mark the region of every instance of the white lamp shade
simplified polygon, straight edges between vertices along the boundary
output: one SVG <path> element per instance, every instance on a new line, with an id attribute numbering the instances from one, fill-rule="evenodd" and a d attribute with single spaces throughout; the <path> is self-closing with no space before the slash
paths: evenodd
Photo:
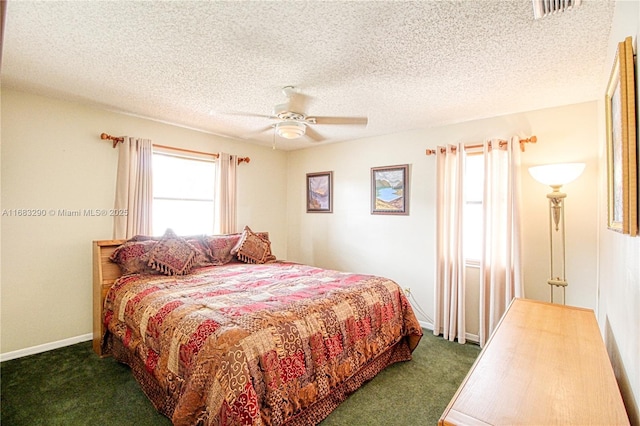
<path id="1" fill-rule="evenodd" d="M 580 176 L 584 170 L 586 164 L 582 163 L 558 163 L 556 164 L 552 164 L 530 167 L 529 172 L 534 179 L 539 182 L 551 186 L 561 186 L 574 180 Z"/>
<path id="2" fill-rule="evenodd" d="M 276 129 L 277 133 L 282 137 L 288 139 L 293 139 L 298 138 L 305 134 L 306 127 L 305 124 L 294 121 L 285 121 L 277 124 Z"/>

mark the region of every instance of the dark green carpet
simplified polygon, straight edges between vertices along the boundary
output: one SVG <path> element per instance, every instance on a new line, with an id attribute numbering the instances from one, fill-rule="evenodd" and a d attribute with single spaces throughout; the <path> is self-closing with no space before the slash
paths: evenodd
<path id="1" fill-rule="evenodd" d="M 110 358 L 100 359 L 92 351 L 90 341 L 23 358 L 0 363 L 1 387 L 0 423 L 4 426 L 67 425 L 171 425 L 170 421 L 156 411 L 136 383 L 128 367 L 120 364 Z M 479 353 L 479 347 L 470 344 L 462 345 L 444 340 L 425 330 L 425 335 L 415 352 L 413 361 L 390 366 L 352 395 L 323 422 L 321 426 L 354 425 L 435 425 L 441 414 Z"/>

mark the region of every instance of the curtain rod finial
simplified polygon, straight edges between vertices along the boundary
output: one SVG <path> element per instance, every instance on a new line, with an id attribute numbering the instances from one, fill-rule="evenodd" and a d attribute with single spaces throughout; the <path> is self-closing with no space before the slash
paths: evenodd
<path id="1" fill-rule="evenodd" d="M 520 148 L 522 152 L 525 152 L 525 144 L 528 143 L 537 143 L 537 137 L 534 135 L 526 139 L 522 139 L 519 141 L 520 145 Z"/>
<path id="2" fill-rule="evenodd" d="M 100 138 L 103 140 L 112 140 L 113 142 L 113 148 L 116 148 L 117 144 L 117 143 L 125 141 L 123 137 L 115 137 L 110 135 L 106 133 L 101 133 Z"/>

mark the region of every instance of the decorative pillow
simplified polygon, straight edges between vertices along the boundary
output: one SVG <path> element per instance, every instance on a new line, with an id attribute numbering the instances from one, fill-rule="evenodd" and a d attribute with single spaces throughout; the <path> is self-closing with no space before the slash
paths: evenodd
<path id="1" fill-rule="evenodd" d="M 209 254 L 212 265 L 218 266 L 226 264 L 233 260 L 234 256 L 231 252 L 241 238 L 242 234 L 236 233 L 238 234 L 216 235 L 205 237 L 206 244 L 209 250 Z"/>
<path id="2" fill-rule="evenodd" d="M 136 236 L 121 245 L 111 254 L 110 259 L 114 263 L 118 264 L 123 275 L 136 274 L 156 274 L 159 272 L 148 266 L 151 251 L 158 241 L 152 240 L 138 240 Z"/>
<path id="3" fill-rule="evenodd" d="M 196 249 L 196 254 L 193 266 L 194 268 L 207 266 L 211 266 L 209 246 L 207 246 L 206 235 L 202 234 L 201 235 L 185 236 L 181 236 L 184 239 Z M 160 236 L 154 236 L 136 235 L 128 241 L 147 241 L 152 240 L 156 242 L 163 238 Z M 145 266 L 147 266 L 148 258 L 145 262 Z M 158 273 L 158 271 L 153 270 L 154 273 Z"/>
<path id="4" fill-rule="evenodd" d="M 204 235 L 200 236 L 190 237 L 184 237 L 186 241 L 190 244 L 196 249 L 196 253 L 193 264 L 193 268 L 196 268 L 213 265 L 213 264 L 210 258 L 210 251 L 208 246 Z"/>
<path id="5" fill-rule="evenodd" d="M 258 264 L 272 262 L 277 258 L 271 254 L 270 242 L 269 240 L 255 233 L 246 225 L 240 239 L 236 245 L 231 251 L 231 253 L 236 255 L 238 259 L 246 263 L 253 263 Z"/>
<path id="6" fill-rule="evenodd" d="M 197 251 L 195 247 L 190 244 L 184 239 L 175 235 L 171 229 L 167 229 L 164 235 L 156 244 L 151 252 L 148 265 L 166 275 L 181 275 L 188 274 L 193 266 Z"/>

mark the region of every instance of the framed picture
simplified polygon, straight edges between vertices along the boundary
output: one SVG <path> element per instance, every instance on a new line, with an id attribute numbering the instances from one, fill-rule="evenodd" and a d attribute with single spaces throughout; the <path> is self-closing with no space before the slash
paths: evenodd
<path id="1" fill-rule="evenodd" d="M 625 41 L 618 43 L 618 49 L 605 97 L 607 137 L 608 209 L 608 227 L 612 230 L 633 236 L 638 235 L 638 177 L 637 173 L 638 163 L 636 134 L 634 56 L 631 37 L 627 37 Z"/>
<path id="2" fill-rule="evenodd" d="M 332 213 L 332 171 L 327 172 L 309 173 L 306 175 L 307 179 L 307 213 Z"/>
<path id="3" fill-rule="evenodd" d="M 409 215 L 408 206 L 409 188 L 408 175 L 409 165 L 396 165 L 398 166 L 380 167 L 371 168 L 371 214 L 400 215 Z"/>

